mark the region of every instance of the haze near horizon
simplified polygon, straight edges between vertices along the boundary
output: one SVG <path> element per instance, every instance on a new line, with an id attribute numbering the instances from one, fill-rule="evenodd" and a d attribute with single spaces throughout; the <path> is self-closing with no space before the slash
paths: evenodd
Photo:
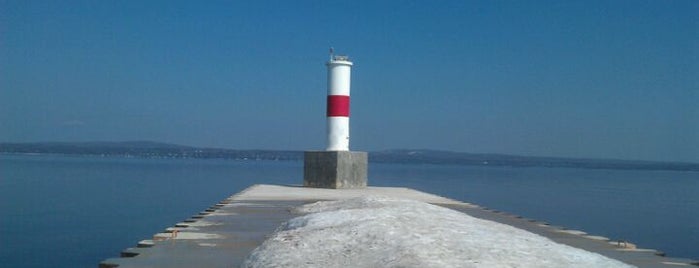
<path id="1" fill-rule="evenodd" d="M 477 153 L 498 153 L 537 156 L 699 162 L 699 17 L 698 1 L 566 1 L 504 2 L 475 1 L 416 2 L 408 1 L 355 2 L 321 1 L 277 2 L 272 1 L 195 3 L 183 1 L 151 2 L 125 1 L 103 2 L 0 1 L 0 142 L 152 140 L 187 145 L 244 149 L 317 150 L 325 147 L 326 50 L 332 45 L 339 54 L 348 54 L 355 64 L 352 71 L 351 149 L 370 151 L 397 148 L 420 148 Z"/>

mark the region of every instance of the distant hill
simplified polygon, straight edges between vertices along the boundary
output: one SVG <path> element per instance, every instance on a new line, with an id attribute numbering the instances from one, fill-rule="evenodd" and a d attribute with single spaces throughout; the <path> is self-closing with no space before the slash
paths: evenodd
<path id="1" fill-rule="evenodd" d="M 23 153 L 84 155 L 121 156 L 128 156 L 150 158 L 211 158 L 234 159 L 275 160 L 298 160 L 303 158 L 303 152 L 297 151 L 250 150 L 238 150 L 215 148 L 202 148 L 180 145 L 147 141 L 128 141 L 126 142 L 52 142 L 30 143 L 0 143 L 0 153 Z"/>
<path id="2" fill-rule="evenodd" d="M 194 147 L 166 143 L 147 141 L 106 142 L 98 141 L 93 142 L 49 142 L 27 143 L 0 143 L 3 148 L 6 146 L 19 148 L 20 147 L 26 148 L 33 147 L 37 149 L 44 148 L 44 149 L 49 148 L 60 149 L 60 150 L 72 148 L 121 148 L 144 149 L 181 149 L 192 148 Z"/>
<path id="3" fill-rule="evenodd" d="M 303 151 L 265 150 L 242 150 L 215 148 L 202 148 L 173 144 L 144 141 L 129 141 L 127 142 L 53 142 L 31 143 L 0 143 L 0 153 L 32 154 L 57 154 L 80 155 L 125 156 L 151 158 L 210 158 L 250 160 L 292 160 L 301 161 L 303 157 Z M 370 152 L 369 158 L 372 163 L 438 164 L 485 166 L 542 167 L 563 167 L 609 169 L 677 170 L 682 171 L 699 171 L 699 164 L 695 163 L 663 162 L 602 159 L 589 159 L 523 156 L 499 154 L 479 154 L 432 150 L 413 150 L 401 149 Z"/>
<path id="4" fill-rule="evenodd" d="M 409 163 L 440 164 L 494 166 L 537 167 L 566 167 L 583 168 L 606 169 L 634 169 L 657 170 L 674 170 L 699 171 L 699 163 L 666 162 L 626 160 L 569 158 L 524 156 L 500 154 L 479 154 L 455 152 L 431 150 L 402 150 L 390 150 L 370 153 L 371 162 Z"/>

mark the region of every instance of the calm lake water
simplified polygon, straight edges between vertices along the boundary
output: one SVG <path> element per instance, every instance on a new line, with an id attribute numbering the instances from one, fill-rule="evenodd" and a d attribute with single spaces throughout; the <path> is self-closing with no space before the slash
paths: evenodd
<path id="1" fill-rule="evenodd" d="M 0 155 L 0 267 L 96 267 L 101 260 L 118 256 L 121 251 L 253 184 L 299 184 L 302 180 L 302 162 L 177 159 L 143 159 L 26 155 Z M 370 184 L 376 186 L 399 186 L 408 187 L 488 207 L 611 238 L 628 240 L 642 247 L 662 250 L 670 256 L 699 259 L 699 172 L 620 170 L 600 170 L 565 168 L 528 168 L 427 165 L 370 164 Z"/>

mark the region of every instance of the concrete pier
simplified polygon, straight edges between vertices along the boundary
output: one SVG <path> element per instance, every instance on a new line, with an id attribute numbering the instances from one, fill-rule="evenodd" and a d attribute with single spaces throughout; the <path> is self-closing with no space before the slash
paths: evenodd
<path id="1" fill-rule="evenodd" d="M 248 254 L 259 245 L 283 222 L 298 215 L 291 214 L 291 208 L 308 203 L 323 200 L 335 200 L 366 196 L 380 196 L 414 200 L 433 204 L 459 211 L 475 217 L 505 224 L 546 237 L 556 242 L 593 252 L 639 267 L 672 267 L 697 265 L 697 261 L 683 259 L 664 257 L 662 253 L 651 249 L 639 249 L 627 242 L 612 241 L 606 238 L 586 234 L 581 231 L 571 230 L 485 208 L 479 206 L 405 188 L 379 187 L 368 187 L 364 189 L 327 189 L 292 186 L 255 185 L 224 200 L 146 240 L 140 241 L 135 247 L 124 250 L 119 258 L 107 259 L 100 263 L 99 267 L 238 267 Z"/>

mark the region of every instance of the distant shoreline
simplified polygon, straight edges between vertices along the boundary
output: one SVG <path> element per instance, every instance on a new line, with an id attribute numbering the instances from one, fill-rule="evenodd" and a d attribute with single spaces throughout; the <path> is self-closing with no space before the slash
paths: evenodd
<path id="1" fill-rule="evenodd" d="M 75 143 L 59 142 L 31 143 L 0 143 L 0 154 L 33 155 L 99 156 L 131 158 L 176 159 L 217 159 L 252 160 L 303 161 L 303 151 L 279 150 L 242 150 L 215 148 L 202 148 L 171 144 L 143 141 L 136 142 L 79 142 Z M 478 154 L 430 150 L 392 150 L 369 152 L 369 158 L 372 163 L 421 164 L 483 166 L 540 167 L 558 167 L 600 169 L 646 170 L 699 171 L 699 163 L 665 162 L 625 160 L 563 158 L 555 157 L 541 157 L 495 154 Z"/>

